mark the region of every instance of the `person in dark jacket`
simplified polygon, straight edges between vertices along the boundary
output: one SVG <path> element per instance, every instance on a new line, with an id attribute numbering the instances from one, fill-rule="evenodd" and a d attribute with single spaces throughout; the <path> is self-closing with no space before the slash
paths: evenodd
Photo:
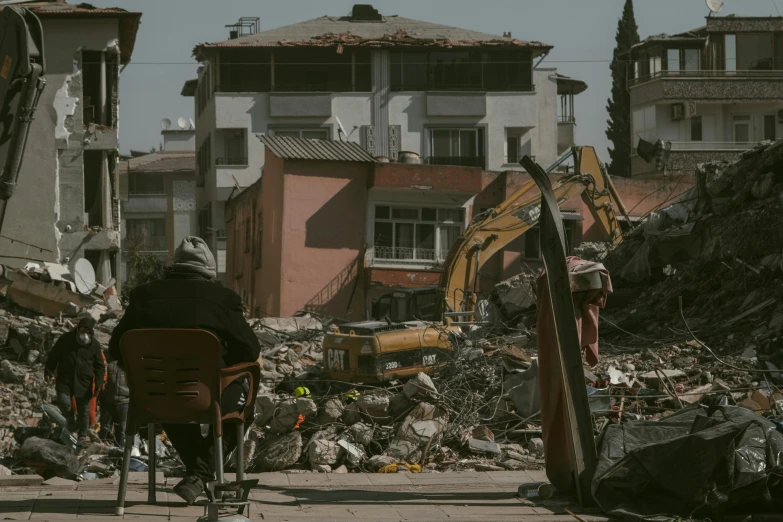
<path id="1" fill-rule="evenodd" d="M 223 345 L 222 360 L 224 367 L 259 360 L 260 346 L 258 339 L 244 317 L 241 299 L 236 293 L 216 282 L 216 267 L 214 257 L 202 238 L 187 236 L 175 252 L 174 264 L 169 268 L 163 279 L 140 286 L 131 293 L 125 314 L 113 332 L 109 346 L 111 358 L 121 360 L 120 339 L 129 330 L 147 328 L 187 328 L 208 330 L 217 336 Z M 197 424 L 165 425 L 163 427 L 186 467 L 187 476 L 174 487 L 174 491 L 190 505 L 203 493 L 205 484 L 214 479 L 214 451 L 212 434 L 205 440 Z M 222 391 L 221 410 L 224 414 L 242 409 L 247 399 L 247 383 L 236 381 Z M 224 437 L 224 454 L 233 450 L 236 444 L 235 437 Z"/>
<path id="2" fill-rule="evenodd" d="M 106 439 L 113 435 L 114 438 L 121 447 L 124 445 L 129 399 L 129 391 L 124 370 L 119 367 L 119 361 L 110 357 L 108 363 L 107 379 L 106 386 L 100 396 L 100 416 L 101 438 Z"/>
<path id="3" fill-rule="evenodd" d="M 56 376 L 56 385 L 57 403 L 63 414 L 72 422 L 77 416 L 78 436 L 83 440 L 87 437 L 89 425 L 89 403 L 100 391 L 104 384 L 105 374 L 105 362 L 100 345 L 93 337 L 95 321 L 92 317 L 83 317 L 73 331 L 63 334 L 55 344 L 45 364 L 45 376 L 47 381 Z M 72 408 L 72 397 L 75 398 L 76 412 Z"/>

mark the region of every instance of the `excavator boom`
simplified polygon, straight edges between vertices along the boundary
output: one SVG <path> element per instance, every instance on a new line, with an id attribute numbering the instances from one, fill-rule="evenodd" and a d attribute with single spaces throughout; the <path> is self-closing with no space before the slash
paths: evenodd
<path id="1" fill-rule="evenodd" d="M 497 207 L 477 216 L 452 248 L 446 260 L 440 286 L 444 296 L 446 313 L 474 310 L 479 271 L 487 260 L 537 224 L 540 214 L 540 195 L 535 188 L 535 182 L 529 181 Z M 574 147 L 571 152 L 574 159 L 574 174 L 561 179 L 553 188 L 559 205 L 578 196 L 582 198 L 607 240 L 617 244 L 621 239 L 620 230 L 611 201 L 612 196 L 622 206 L 610 179 L 592 147 Z M 446 322 L 451 322 L 447 315 Z"/>

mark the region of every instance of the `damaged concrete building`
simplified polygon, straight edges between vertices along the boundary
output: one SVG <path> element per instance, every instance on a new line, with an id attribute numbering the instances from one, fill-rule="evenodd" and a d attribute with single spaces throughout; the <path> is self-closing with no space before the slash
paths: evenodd
<path id="1" fill-rule="evenodd" d="M 141 15 L 118 8 L 98 9 L 85 4 L 72 5 L 59 0 L 24 3 L 41 19 L 44 33 L 47 83 L 30 129 L 27 147 L 16 195 L 9 201 L 4 229 L 0 238 L 0 263 L 14 267 L 22 266 L 30 261 L 63 263 L 71 267 L 78 259 L 87 258 L 95 269 L 97 282 L 105 284 L 118 275 L 120 263 L 120 215 L 117 168 L 118 156 L 119 74 L 131 59 Z"/>
<path id="2" fill-rule="evenodd" d="M 357 143 L 262 135 L 254 138 L 265 144 L 265 172 L 261 179 L 229 199 L 226 204 L 227 254 L 227 285 L 238 292 L 252 317 L 289 316 L 301 310 L 351 319 L 366 319 L 374 300 L 396 288 L 415 288 L 439 283 L 445 258 L 455 242 L 476 215 L 503 202 L 531 177 L 521 171 L 490 171 L 477 167 L 379 162 Z M 538 268 L 542 265 L 536 226 L 486 262 L 480 273 L 481 292 L 488 293 L 497 282 L 518 274 L 523 267 Z M 692 186 L 688 183 L 674 184 L 666 180 L 636 180 L 615 177 L 614 182 L 633 219 L 637 219 Z M 599 240 L 600 229 L 581 199 L 574 199 L 562 205 L 569 251 L 584 241 Z"/>
<path id="3" fill-rule="evenodd" d="M 469 166 L 497 170 L 521 169 L 517 161 L 525 154 L 535 156 L 540 163 L 549 165 L 573 142 L 575 122 L 573 97 L 586 89 L 586 83 L 557 74 L 556 69 L 536 66 L 553 48 L 547 44 L 514 38 L 510 33 L 494 35 L 381 13 L 369 5 L 355 5 L 348 16 L 326 16 L 283 27 L 259 32 L 259 18 L 243 18 L 232 28 L 228 41 L 199 44 L 193 51 L 201 65 L 198 79 L 187 81 L 181 94 L 194 97 L 197 128 L 198 173 L 204 192 L 201 233 L 217 253 L 219 273 L 225 273 L 226 226 L 224 222 L 224 204 L 236 187 L 248 187 L 260 177 L 265 165 L 264 146 L 253 135 L 257 134 L 312 139 L 340 140 L 358 143 L 373 156 L 383 156 L 395 161 L 413 154 L 432 165 Z"/>
<path id="4" fill-rule="evenodd" d="M 163 140 L 162 150 L 119 160 L 120 194 L 122 210 L 122 259 L 120 273 L 123 281 L 129 281 L 129 262 L 133 253 L 152 255 L 156 257 L 164 264 L 172 264 L 175 250 L 185 236 L 198 234 L 197 229 L 195 166 L 195 129 L 165 129 L 161 132 Z"/>
<path id="5" fill-rule="evenodd" d="M 629 70 L 632 126 L 632 142 L 635 146 L 640 138 L 653 143 L 658 139 L 671 142 L 667 173 L 673 176 L 693 174 L 698 163 L 720 160 L 736 161 L 742 153 L 755 147 L 760 141 L 783 138 L 783 17 L 745 17 L 733 16 L 708 16 L 704 26 L 682 34 L 651 36 L 633 47 L 630 54 L 632 65 Z M 632 160 L 632 176 L 661 176 L 654 162 L 648 163 L 634 153 Z"/>

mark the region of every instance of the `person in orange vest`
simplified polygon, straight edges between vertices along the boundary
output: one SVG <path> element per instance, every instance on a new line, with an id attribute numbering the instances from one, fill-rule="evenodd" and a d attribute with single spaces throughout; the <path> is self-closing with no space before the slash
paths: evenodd
<path id="1" fill-rule="evenodd" d="M 95 398 L 105 383 L 106 365 L 99 343 L 93 338 L 95 320 L 89 316 L 81 319 L 76 328 L 72 331 L 62 335 L 53 348 L 46 362 L 44 372 L 47 381 L 55 378 L 58 407 L 71 423 L 77 420 L 78 436 L 82 442 L 87 438 L 90 420 L 89 411 L 90 401 Z M 72 407 L 71 397 L 75 397 L 76 407 Z"/>

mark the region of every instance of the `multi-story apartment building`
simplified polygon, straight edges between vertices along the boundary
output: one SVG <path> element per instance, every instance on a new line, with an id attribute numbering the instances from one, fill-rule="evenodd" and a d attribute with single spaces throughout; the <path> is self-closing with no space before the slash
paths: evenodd
<path id="1" fill-rule="evenodd" d="M 263 144 L 256 135 L 351 141 L 361 144 L 371 155 L 397 160 L 401 152 L 413 152 L 426 164 L 479 167 L 492 170 L 519 170 L 518 159 L 525 153 L 548 165 L 573 142 L 573 96 L 587 88 L 583 82 L 558 75 L 554 69 L 535 66 L 552 48 L 544 43 L 517 40 L 509 33 L 499 36 L 394 16 L 385 16 L 369 5 L 356 5 L 349 16 L 327 16 L 259 33 L 257 19 L 240 19 L 227 41 L 197 45 L 195 53 L 201 64 L 198 79 L 186 82 L 182 94 L 195 97 L 198 173 L 204 196 L 201 206 L 203 233 L 217 252 L 219 273 L 225 272 L 225 202 L 233 191 L 252 185 L 262 175 L 265 158 Z M 400 194 L 386 194 L 382 199 L 401 205 L 418 205 L 417 201 Z"/>
<path id="2" fill-rule="evenodd" d="M 783 136 L 783 17 L 756 18 L 732 16 L 709 16 L 704 27 L 682 34 L 652 36 L 633 47 L 630 54 L 630 93 L 632 117 L 632 143 L 636 146 L 640 137 L 650 142 L 661 139 L 672 144 L 667 170 L 671 174 L 691 174 L 699 162 L 717 160 L 734 160 L 744 151 L 764 140 L 773 140 Z M 633 156 L 632 161 L 632 176 L 656 176 L 662 174 L 653 163 L 647 164 L 638 156 Z"/>
<path id="3" fill-rule="evenodd" d="M 95 269 L 97 283 L 106 284 L 115 276 L 119 280 L 120 252 L 120 214 L 117 178 L 120 71 L 131 59 L 141 15 L 118 8 L 99 9 L 86 4 L 72 5 L 59 0 L 24 3 L 43 23 L 47 83 L 30 128 L 26 151 L 15 196 L 9 200 L 0 243 L 0 263 L 18 267 L 30 261 L 44 261 L 72 265 L 79 259 L 87 258 Z"/>
<path id="4" fill-rule="evenodd" d="M 164 129 L 162 133 L 163 143 L 162 150 L 155 152 L 121 160 L 119 165 L 120 179 L 120 195 L 122 206 L 122 234 L 123 258 L 121 274 L 124 281 L 129 277 L 129 262 L 132 252 L 155 255 L 164 264 L 172 263 L 175 249 L 185 236 L 198 234 L 197 220 L 195 166 L 195 129 Z"/>

